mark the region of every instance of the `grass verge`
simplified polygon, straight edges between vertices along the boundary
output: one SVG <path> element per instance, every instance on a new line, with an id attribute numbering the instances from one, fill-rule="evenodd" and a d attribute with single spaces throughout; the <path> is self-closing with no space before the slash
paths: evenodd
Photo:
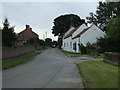
<path id="1" fill-rule="evenodd" d="M 20 64 L 25 62 L 33 58 L 42 52 L 35 52 L 33 53 L 32 53 L 28 55 L 14 59 L 12 59 L 5 61 L 2 62 L 2 69 L 6 69 Z"/>
<path id="2" fill-rule="evenodd" d="M 120 70 L 120 67 L 113 65 L 103 61 L 87 61 L 85 62 L 77 63 L 77 67 L 78 67 L 80 73 L 84 80 L 83 79 L 85 87 L 86 88 L 118 88 L 118 83 L 120 83 L 118 77 L 118 70 Z"/>
<path id="3" fill-rule="evenodd" d="M 96 58 L 103 59 L 104 57 L 103 53 L 100 53 L 99 56 L 94 56 L 86 54 L 83 54 L 72 52 L 61 50 L 66 54 L 68 54 L 72 57 L 85 57 Z"/>

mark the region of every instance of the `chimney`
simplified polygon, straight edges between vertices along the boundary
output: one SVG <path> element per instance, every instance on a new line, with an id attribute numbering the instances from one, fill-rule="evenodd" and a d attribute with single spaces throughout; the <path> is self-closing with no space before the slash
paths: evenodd
<path id="1" fill-rule="evenodd" d="M 32 31 L 32 28 L 29 28 L 30 31 Z"/>
<path id="2" fill-rule="evenodd" d="M 26 25 L 26 29 L 29 29 L 29 25 Z"/>

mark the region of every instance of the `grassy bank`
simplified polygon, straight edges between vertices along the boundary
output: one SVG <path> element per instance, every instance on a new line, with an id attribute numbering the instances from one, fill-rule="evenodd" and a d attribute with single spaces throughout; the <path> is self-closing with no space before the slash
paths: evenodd
<path id="1" fill-rule="evenodd" d="M 77 64 L 79 71 L 84 79 L 85 80 L 84 83 L 86 88 L 118 88 L 118 69 L 120 69 L 120 67 L 113 65 L 103 61 L 88 61 L 84 62 L 78 63 Z"/>
<path id="2" fill-rule="evenodd" d="M 99 56 L 94 56 L 86 54 L 82 54 L 73 52 L 70 52 L 62 50 L 65 54 L 68 54 L 73 57 L 85 57 L 96 58 L 103 59 L 104 57 L 105 56 L 101 53 L 100 52 Z"/>
<path id="3" fill-rule="evenodd" d="M 2 69 L 6 69 L 20 64 L 25 62 L 33 58 L 39 54 L 41 53 L 39 52 L 36 52 L 32 53 L 28 55 L 14 59 L 7 60 L 2 62 Z"/>

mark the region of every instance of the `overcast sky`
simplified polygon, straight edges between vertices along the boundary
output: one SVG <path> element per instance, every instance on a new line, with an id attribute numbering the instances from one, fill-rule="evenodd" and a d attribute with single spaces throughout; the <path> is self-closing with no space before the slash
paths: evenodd
<path id="1" fill-rule="evenodd" d="M 53 22 L 54 18 L 55 18 L 61 15 L 68 14 L 75 14 L 79 16 L 80 16 L 81 19 L 85 19 L 89 14 L 89 12 L 95 12 L 98 4 L 98 1 L 94 2 L 2 2 L 2 19 L 0 18 L 2 21 L 2 23 L 5 16 L 8 17 L 9 21 L 11 26 L 15 26 L 15 32 L 18 33 L 25 29 L 25 25 L 28 24 L 32 27 L 33 31 L 37 33 L 38 34 L 40 39 L 43 39 L 43 33 L 44 35 L 46 31 L 47 33 L 47 37 L 52 39 L 57 40 L 57 37 L 54 37 L 54 35 L 52 35 L 52 30 Z"/>

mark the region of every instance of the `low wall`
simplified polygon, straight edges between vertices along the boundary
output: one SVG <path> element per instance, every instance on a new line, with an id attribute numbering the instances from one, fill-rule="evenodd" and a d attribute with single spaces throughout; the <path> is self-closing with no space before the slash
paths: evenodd
<path id="1" fill-rule="evenodd" d="M 26 46 L 22 47 L 18 47 L 14 48 L 8 47 L 2 47 L 2 60 L 7 59 L 18 56 L 26 54 L 34 51 L 36 49 L 32 46 Z"/>
<path id="2" fill-rule="evenodd" d="M 104 61 L 106 61 L 110 63 L 115 65 L 119 65 L 120 59 L 120 53 L 107 52 L 105 52 L 104 55 Z"/>
<path id="3" fill-rule="evenodd" d="M 98 51 L 93 49 L 87 49 L 86 51 L 88 55 L 97 56 L 98 56 Z"/>

